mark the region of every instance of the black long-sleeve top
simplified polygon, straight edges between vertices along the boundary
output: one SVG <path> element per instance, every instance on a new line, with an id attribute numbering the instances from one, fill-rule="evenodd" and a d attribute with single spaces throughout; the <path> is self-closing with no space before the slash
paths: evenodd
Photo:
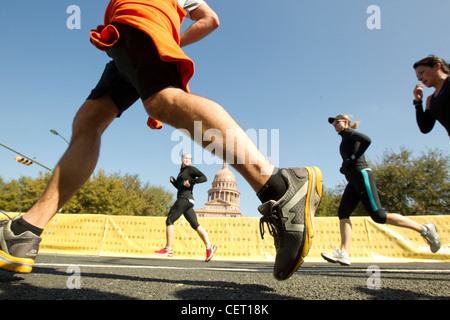
<path id="1" fill-rule="evenodd" d="M 447 131 L 447 132 L 450 137 L 450 77 L 447 77 L 440 91 L 435 98 L 433 94 L 429 99 L 429 108 L 424 111 L 422 104 L 416 105 L 416 120 L 419 128 L 421 132 L 425 134 L 430 132 L 433 128 L 437 119 L 444 127 Z"/>
<path id="2" fill-rule="evenodd" d="M 206 182 L 207 180 L 206 176 L 199 170 L 193 166 L 187 166 L 181 168 L 177 178 L 172 181 L 171 182 L 176 189 L 178 190 L 177 195 L 177 199 L 194 199 L 192 191 L 195 184 L 200 183 Z M 184 186 L 184 182 L 187 180 L 189 181 L 190 187 Z"/>
<path id="3" fill-rule="evenodd" d="M 342 137 L 342 141 L 340 145 L 340 152 L 343 162 L 341 167 L 340 172 L 344 174 L 347 178 L 355 173 L 360 171 L 368 167 L 365 158 L 364 154 L 367 149 L 371 143 L 371 139 L 367 136 L 350 128 L 346 128 L 338 134 Z"/>

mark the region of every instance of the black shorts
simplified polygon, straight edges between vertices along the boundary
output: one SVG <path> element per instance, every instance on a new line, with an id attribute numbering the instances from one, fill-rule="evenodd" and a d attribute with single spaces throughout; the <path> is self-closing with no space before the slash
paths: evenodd
<path id="1" fill-rule="evenodd" d="M 338 215 L 340 220 L 349 218 L 351 214 L 356 208 L 359 202 L 361 202 L 374 221 L 378 223 L 386 223 L 386 212 L 381 206 L 376 185 L 375 177 L 373 173 L 370 169 L 366 168 L 350 176 L 348 183 L 344 191 L 338 211 Z"/>
<path id="2" fill-rule="evenodd" d="M 198 230 L 199 225 L 196 214 L 193 208 L 194 204 L 187 199 L 181 198 L 176 201 L 169 212 L 168 216 L 166 220 L 166 226 L 173 225 L 183 214 L 186 219 L 190 224 L 190 225 L 194 230 Z"/>
<path id="3" fill-rule="evenodd" d="M 182 88 L 181 76 L 176 62 L 165 62 L 160 59 L 159 54 L 152 39 L 145 33 L 128 25 L 117 23 L 113 23 L 120 35 L 120 39 L 112 48 L 108 49 L 107 54 L 114 60 L 107 64 L 103 74 L 99 82 L 87 99 L 98 99 L 108 93 L 120 111 L 119 116 L 140 98 L 144 101 L 146 99 L 152 95 L 166 88 L 171 87 Z"/>

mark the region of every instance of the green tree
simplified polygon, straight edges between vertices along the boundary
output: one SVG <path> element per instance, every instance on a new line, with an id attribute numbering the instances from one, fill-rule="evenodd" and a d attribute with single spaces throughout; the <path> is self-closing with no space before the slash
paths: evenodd
<path id="1" fill-rule="evenodd" d="M 341 197 L 341 193 L 339 188 L 335 188 L 333 189 L 324 187 L 320 205 L 316 212 L 315 216 L 323 216 L 321 217 L 330 216 L 337 216 L 337 214 L 340 202 Z"/>
<path id="2" fill-rule="evenodd" d="M 98 170 L 71 200 L 62 208 L 62 212 L 73 213 L 100 213 L 112 215 L 158 216 L 166 215 L 172 204 L 173 198 L 173 194 L 161 187 L 153 186 L 148 183 L 143 185 L 137 175 L 132 175 L 126 174 L 123 176 L 117 173 L 108 176 L 103 170 Z"/>
<path id="3" fill-rule="evenodd" d="M 3 181 L 3 179 L 0 180 L 0 208 L 4 210 L 10 211 L 23 212 L 29 209 L 42 193 L 44 191 L 50 177 L 49 173 L 44 174 L 41 172 L 38 178 L 34 179 L 27 177 L 22 177 L 17 180 L 14 179 L 7 183 Z"/>
<path id="4" fill-rule="evenodd" d="M 102 170 L 97 170 L 73 198 L 65 205 L 61 208 L 60 212 L 65 213 L 80 213 L 120 215 L 153 216 L 162 216 L 167 214 L 173 202 L 173 194 L 161 187 L 152 185 L 148 183 L 142 184 L 138 176 L 126 174 L 122 176 L 118 173 L 108 175 Z M 23 177 L 6 182 L 0 179 L 0 208 L 6 211 L 25 212 L 37 201 L 44 190 L 50 178 L 50 173 L 42 174 L 35 179 L 27 177 Z"/>
<path id="5" fill-rule="evenodd" d="M 2 180 L 0 187 L 0 208 L 7 211 L 15 211 L 22 212 L 21 207 L 19 193 L 20 195 L 20 189 L 19 184 L 17 180 L 13 180 L 7 183 Z"/>
<path id="6" fill-rule="evenodd" d="M 428 150 L 416 158 L 412 158 L 411 151 L 402 148 L 399 153 L 395 153 L 391 150 L 384 153 L 381 161 L 378 163 L 371 164 L 375 174 L 379 191 L 380 200 L 385 208 L 390 212 L 396 212 L 409 215 L 446 214 L 450 213 L 450 182 L 449 171 L 450 167 L 449 156 L 438 150 Z"/>

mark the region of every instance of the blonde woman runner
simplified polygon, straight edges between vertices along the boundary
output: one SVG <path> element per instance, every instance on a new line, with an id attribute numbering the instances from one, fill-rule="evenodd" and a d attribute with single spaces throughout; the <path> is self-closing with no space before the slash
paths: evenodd
<path id="1" fill-rule="evenodd" d="M 411 229 L 419 233 L 428 243 L 433 254 L 438 251 L 441 245 L 435 224 L 429 223 L 420 225 L 404 216 L 394 213 L 386 213 L 381 206 L 376 185 L 375 177 L 372 171 L 367 165 L 364 154 L 371 142 L 370 138 L 356 130 L 359 124 L 356 120 L 352 125 L 349 115 L 339 115 L 328 119 L 329 123 L 333 125 L 337 133 L 342 137 L 342 141 L 340 145 L 340 151 L 343 161 L 340 171 L 344 175 L 348 183 L 344 191 L 338 211 L 338 215 L 340 223 L 341 244 L 340 248 L 331 253 L 322 253 L 322 257 L 329 262 L 336 263 L 349 266 L 351 264 L 349 254 L 352 232 L 352 226 L 350 220 L 350 216 L 360 201 L 365 209 L 376 223 L 392 225 Z"/>
<path id="2" fill-rule="evenodd" d="M 171 176 L 170 180 L 174 187 L 178 190 L 177 195 L 177 199 L 169 212 L 166 222 L 166 246 L 162 249 L 154 252 L 157 254 L 164 256 L 173 257 L 173 252 L 172 247 L 174 239 L 174 224 L 183 214 L 189 223 L 192 229 L 196 231 L 201 239 L 204 243 L 206 248 L 206 257 L 205 262 L 210 261 L 217 249 L 216 245 L 211 244 L 210 240 L 206 231 L 203 227 L 199 225 L 196 214 L 193 208 L 195 204 L 193 194 L 193 188 L 195 184 L 206 182 L 207 180 L 206 176 L 199 170 L 195 167 L 191 165 L 192 161 L 192 154 L 184 154 L 182 157 L 182 164 L 177 179 Z"/>

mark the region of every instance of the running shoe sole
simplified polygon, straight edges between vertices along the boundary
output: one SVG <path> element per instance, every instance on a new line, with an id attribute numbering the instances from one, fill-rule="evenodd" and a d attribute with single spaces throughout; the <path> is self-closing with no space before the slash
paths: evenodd
<path id="1" fill-rule="evenodd" d="M 30 273 L 32 270 L 34 264 L 34 260 L 32 259 L 23 259 L 15 257 L 14 257 L 5 253 L 4 251 L 0 250 L 0 269 L 2 269 L 6 271 L 18 273 Z"/>
<path id="2" fill-rule="evenodd" d="M 160 255 L 158 256 L 173 257 L 173 253 L 167 253 L 163 254 L 155 252 L 155 254 Z"/>

